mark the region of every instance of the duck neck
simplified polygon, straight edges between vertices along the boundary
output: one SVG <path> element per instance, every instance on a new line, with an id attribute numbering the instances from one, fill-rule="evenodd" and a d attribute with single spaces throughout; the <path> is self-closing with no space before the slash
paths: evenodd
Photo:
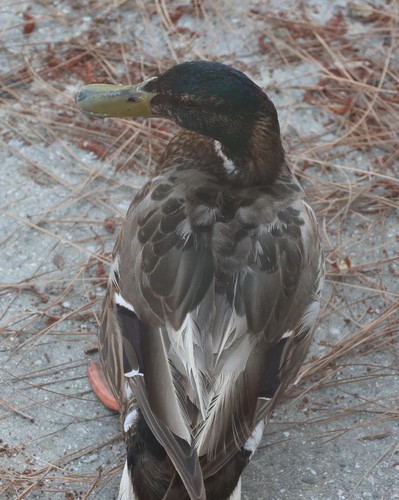
<path id="1" fill-rule="evenodd" d="M 220 142 L 216 142 L 216 151 L 223 160 L 224 169 L 227 174 L 246 184 L 269 185 L 273 183 L 281 171 L 285 160 L 285 155 L 281 140 L 279 126 L 274 123 L 272 127 L 267 118 L 263 117 L 253 124 L 252 130 L 245 142 L 240 144 L 235 144 Z"/>

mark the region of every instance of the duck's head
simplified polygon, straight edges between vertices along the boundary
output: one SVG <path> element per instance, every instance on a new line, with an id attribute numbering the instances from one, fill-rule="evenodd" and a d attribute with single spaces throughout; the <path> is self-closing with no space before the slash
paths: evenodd
<path id="1" fill-rule="evenodd" d="M 284 152 L 281 144 L 279 124 L 276 109 L 265 93 L 256 84 L 240 71 L 220 63 L 203 61 L 195 61 L 177 65 L 159 76 L 153 77 L 137 85 L 130 86 L 93 84 L 83 87 L 76 96 L 76 103 L 83 112 L 91 116 L 102 117 L 158 116 L 170 118 L 182 127 L 212 138 L 221 143 L 222 151 L 239 169 L 253 174 L 254 180 L 271 181 L 276 177 L 284 161 Z"/>

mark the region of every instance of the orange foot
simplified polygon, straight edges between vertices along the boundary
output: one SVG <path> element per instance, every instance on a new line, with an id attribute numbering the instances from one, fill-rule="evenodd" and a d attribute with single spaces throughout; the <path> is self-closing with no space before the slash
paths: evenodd
<path id="1" fill-rule="evenodd" d="M 104 405 L 107 408 L 113 411 L 120 412 L 122 408 L 113 395 L 110 389 L 106 380 L 101 366 L 99 362 L 95 361 L 91 361 L 88 366 L 87 370 L 87 374 L 89 382 L 94 392 L 98 398 Z"/>

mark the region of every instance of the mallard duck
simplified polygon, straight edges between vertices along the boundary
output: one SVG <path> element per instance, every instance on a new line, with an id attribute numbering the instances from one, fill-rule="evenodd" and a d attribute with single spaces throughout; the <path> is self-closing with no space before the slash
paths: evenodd
<path id="1" fill-rule="evenodd" d="M 168 117 L 183 129 L 169 144 L 153 176 L 138 193 L 130 206 L 114 249 L 99 335 L 100 361 L 107 383 L 120 408 L 127 455 L 120 486 L 119 499 L 214 500 L 241 498 L 241 473 L 257 448 L 270 415 L 289 384 L 295 380 L 310 344 L 318 315 L 323 276 L 323 261 L 316 220 L 303 191 L 286 164 L 276 109 L 262 89 L 237 69 L 216 62 L 196 61 L 180 64 L 135 86 L 87 85 L 78 92 L 76 102 L 82 111 L 91 116 L 121 116 Z"/>

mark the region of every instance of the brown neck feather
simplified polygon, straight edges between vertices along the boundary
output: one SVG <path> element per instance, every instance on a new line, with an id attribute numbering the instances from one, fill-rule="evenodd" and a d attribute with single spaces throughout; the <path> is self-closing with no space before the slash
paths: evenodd
<path id="1" fill-rule="evenodd" d="M 281 171 L 285 159 L 285 155 L 281 140 L 278 123 L 271 123 L 267 116 L 262 116 L 253 125 L 252 132 L 245 147 L 235 151 L 232 151 L 227 148 L 223 148 L 224 154 L 231 159 L 242 173 L 242 181 L 246 184 L 264 184 L 269 185 L 273 183 Z"/>

